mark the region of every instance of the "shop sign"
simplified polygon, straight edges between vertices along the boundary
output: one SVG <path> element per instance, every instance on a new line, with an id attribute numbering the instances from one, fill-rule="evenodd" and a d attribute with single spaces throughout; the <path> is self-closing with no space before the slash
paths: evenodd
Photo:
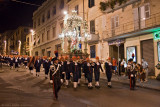
<path id="1" fill-rule="evenodd" d="M 118 39 L 114 41 L 110 41 L 109 40 L 108 45 L 119 45 L 124 43 L 126 41 L 123 39 Z"/>
<path id="2" fill-rule="evenodd" d="M 154 40 L 159 40 L 160 38 L 160 31 L 156 32 L 154 34 Z"/>

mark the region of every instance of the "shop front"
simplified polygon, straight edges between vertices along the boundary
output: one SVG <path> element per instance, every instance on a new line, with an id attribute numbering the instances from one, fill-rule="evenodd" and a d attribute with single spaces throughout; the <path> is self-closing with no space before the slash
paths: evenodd
<path id="1" fill-rule="evenodd" d="M 147 34 L 134 37 L 128 38 L 125 39 L 124 48 L 125 52 L 125 56 L 126 60 L 130 59 L 131 58 L 136 62 L 140 64 L 141 64 L 142 58 L 144 58 L 147 62 L 149 66 L 149 75 L 152 76 L 156 76 L 160 73 L 160 69 L 159 71 L 155 66 L 159 63 L 160 59 L 160 44 L 159 39 L 155 39 L 155 37 L 154 39 L 155 33 L 149 33 L 151 34 Z"/>
<path id="2" fill-rule="evenodd" d="M 110 41 L 108 42 L 109 48 L 109 56 L 112 58 L 119 59 L 123 60 L 121 59 L 124 59 L 124 44 L 125 40 L 123 39 L 118 39 L 114 41 Z"/>

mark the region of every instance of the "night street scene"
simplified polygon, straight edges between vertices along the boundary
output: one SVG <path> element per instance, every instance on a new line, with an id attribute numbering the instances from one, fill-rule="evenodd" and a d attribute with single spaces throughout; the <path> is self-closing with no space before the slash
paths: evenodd
<path id="1" fill-rule="evenodd" d="M 160 0 L 0 0 L 0 107 L 160 107 L 160 5 Z"/>

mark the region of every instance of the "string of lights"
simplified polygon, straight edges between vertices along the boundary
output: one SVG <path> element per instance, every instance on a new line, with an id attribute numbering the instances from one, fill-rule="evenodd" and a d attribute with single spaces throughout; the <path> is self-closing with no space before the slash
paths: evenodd
<path id="1" fill-rule="evenodd" d="M 40 7 L 38 6 L 42 6 L 40 5 L 34 4 L 26 2 L 24 2 L 16 0 L 11 0 L 11 1 L 24 4 L 29 5 L 36 6 Z"/>

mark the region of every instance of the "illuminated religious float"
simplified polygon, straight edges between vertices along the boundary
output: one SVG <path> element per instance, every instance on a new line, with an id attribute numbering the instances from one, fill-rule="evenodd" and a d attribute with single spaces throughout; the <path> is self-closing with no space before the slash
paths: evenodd
<path id="1" fill-rule="evenodd" d="M 61 51 L 60 55 L 63 56 L 68 55 L 69 57 L 76 56 L 80 56 L 81 58 L 83 57 L 87 57 L 90 55 L 87 52 L 87 42 L 91 37 L 89 33 L 88 32 L 88 26 L 87 22 L 83 20 L 80 16 L 78 16 L 76 11 L 72 11 L 72 14 L 71 15 L 67 14 L 66 15 L 64 19 L 64 30 L 63 28 L 61 35 L 60 33 L 59 37 L 61 41 Z M 84 51 L 82 51 L 82 44 L 84 47 L 83 46 Z"/>

